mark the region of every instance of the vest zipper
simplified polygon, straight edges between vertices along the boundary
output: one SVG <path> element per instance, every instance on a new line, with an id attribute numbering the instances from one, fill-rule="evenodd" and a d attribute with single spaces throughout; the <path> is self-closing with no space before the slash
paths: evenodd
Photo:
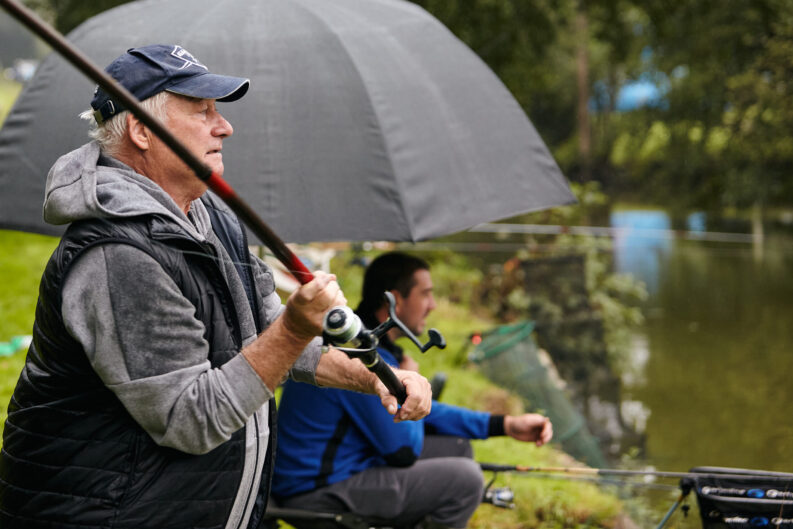
<path id="1" fill-rule="evenodd" d="M 228 285 L 219 266 L 215 263 L 218 257 L 215 249 L 210 242 L 203 243 L 176 233 L 172 233 L 162 237 L 154 237 L 163 240 L 171 239 L 198 246 L 203 251 L 213 258 L 214 269 L 220 276 L 223 292 L 230 305 L 228 312 L 232 320 L 232 335 L 241 351 L 242 345 L 242 337 L 239 319 L 237 315 L 234 300 Z M 255 505 L 254 487 L 257 473 L 260 473 L 258 462 L 261 456 L 261 444 L 259 438 L 258 411 L 253 414 L 254 424 L 255 452 L 253 471 L 252 476 L 248 484 L 245 505 L 242 511 L 242 515 L 235 526 L 236 529 L 241 529 L 246 513 L 250 507 L 253 516 L 252 499 Z M 249 276 L 254 295 L 252 296 L 255 306 L 251 308 L 253 312 L 253 318 L 257 334 L 261 331 L 259 323 L 258 302 L 256 298 L 253 274 L 249 269 Z M 247 238 L 243 227 L 242 232 L 244 244 L 244 250 L 247 251 Z M 267 479 L 262 475 L 259 479 Z M 243 452 L 243 462 L 246 456 Z M 268 414 L 271 412 L 268 406 Z M 243 476 L 244 474 L 244 462 L 243 464 Z M 234 502 L 231 507 L 233 511 Z M 268 444 L 270 439 L 268 434 Z"/>
<path id="2" fill-rule="evenodd" d="M 251 517 L 253 514 L 253 508 L 251 505 L 251 500 L 254 499 L 254 505 L 255 503 L 254 492 L 255 488 L 256 476 L 259 472 L 258 468 L 259 466 L 258 462 L 260 457 L 260 444 L 259 437 L 258 412 L 253 413 L 254 423 L 254 432 L 256 448 L 254 463 L 254 471 L 249 482 L 246 497 L 246 502 L 242 512 L 242 516 L 239 520 L 236 526 L 237 529 L 241 529 L 246 514 L 249 508 L 251 509 Z"/>

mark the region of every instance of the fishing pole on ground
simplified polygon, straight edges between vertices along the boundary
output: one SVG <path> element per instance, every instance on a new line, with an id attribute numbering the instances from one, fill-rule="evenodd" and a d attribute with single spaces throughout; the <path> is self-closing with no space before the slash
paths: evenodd
<path id="1" fill-rule="evenodd" d="M 647 470 L 608 469 L 585 467 L 548 467 L 500 464 L 481 462 L 479 463 L 481 470 L 496 472 L 536 473 L 555 474 L 571 474 L 601 476 L 649 476 L 661 478 L 678 479 L 712 478 L 725 479 L 790 482 L 793 478 L 793 474 L 769 471 L 755 471 L 749 472 L 738 469 L 717 469 L 718 467 L 702 467 L 703 471 L 678 472 Z M 713 468 L 715 471 L 708 471 L 707 468 Z"/>
<path id="2" fill-rule="evenodd" d="M 205 164 L 166 128 L 162 123 L 143 108 L 138 100 L 128 90 L 95 64 L 60 33 L 38 17 L 35 13 L 15 0 L 0 0 L 0 4 L 12 16 L 47 43 L 75 67 L 119 102 L 166 144 L 193 172 L 201 180 L 226 203 L 229 207 L 302 285 L 312 281 L 314 276 L 299 259 L 246 202 L 236 192 L 229 183 Z M 406 398 L 405 388 L 394 372 L 380 357 L 375 342 L 365 356 L 361 352 L 354 356 L 362 359 L 368 369 L 378 377 L 401 404 Z"/>
<path id="3" fill-rule="evenodd" d="M 669 492 L 679 490 L 678 486 L 662 483 L 643 481 L 634 481 L 617 478 L 595 477 L 576 475 L 545 473 L 532 473 L 530 477 L 536 479 L 544 479 L 556 481 L 568 481 L 584 483 L 590 483 L 599 486 L 609 486 L 619 488 L 645 489 Z M 493 470 L 494 480 L 500 473 Z"/>
<path id="4" fill-rule="evenodd" d="M 573 470 L 560 467 L 531 467 L 479 462 L 480 470 L 487 472 L 492 472 L 493 476 L 485 486 L 483 503 L 491 503 L 498 507 L 514 509 L 514 493 L 510 487 L 492 487 L 501 472 L 529 474 L 533 477 L 568 480 L 592 483 L 599 485 L 607 485 L 619 487 L 636 487 L 649 488 L 667 491 L 678 490 L 676 486 L 661 484 L 641 482 L 635 482 L 595 477 L 591 477 L 593 472 L 585 472 L 589 475 L 554 474 L 553 470 Z M 585 468 L 584 470 L 598 470 Z"/>

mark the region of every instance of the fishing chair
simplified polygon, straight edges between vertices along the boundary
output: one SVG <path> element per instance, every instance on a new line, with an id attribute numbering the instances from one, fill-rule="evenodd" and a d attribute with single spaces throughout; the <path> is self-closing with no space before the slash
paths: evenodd
<path id="1" fill-rule="evenodd" d="M 427 521 L 407 526 L 398 526 L 383 520 L 368 520 L 351 513 L 334 513 L 307 511 L 299 509 L 287 509 L 269 506 L 264 521 L 266 529 L 276 529 L 280 527 L 279 520 L 287 523 L 298 529 L 435 529 L 439 527 L 432 522 Z"/>
<path id="2" fill-rule="evenodd" d="M 279 522 L 284 522 L 298 529 L 420 529 L 417 527 L 398 526 L 383 520 L 366 519 L 360 516 L 350 512 L 337 513 L 312 511 L 295 508 L 282 507 L 271 497 L 264 517 L 263 524 L 263 529 L 278 529 L 283 527 Z"/>
<path id="3" fill-rule="evenodd" d="M 265 529 L 277 529 L 282 526 L 279 521 L 283 521 L 299 529 L 372 529 L 392 529 L 372 524 L 373 523 L 351 513 L 337 513 L 317 512 L 277 507 L 271 504 L 268 508 L 263 521 Z"/>

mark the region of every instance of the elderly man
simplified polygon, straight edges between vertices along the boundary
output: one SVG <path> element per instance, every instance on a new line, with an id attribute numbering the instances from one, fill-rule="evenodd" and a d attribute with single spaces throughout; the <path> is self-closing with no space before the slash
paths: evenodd
<path id="1" fill-rule="evenodd" d="M 375 522 L 383 522 L 401 527 L 463 528 L 482 499 L 483 481 L 478 465 L 473 461 L 469 439 L 482 439 L 496 435 L 508 435 L 517 440 L 543 445 L 552 439 L 552 425 L 546 417 L 536 414 L 505 416 L 470 410 L 435 402 L 430 413 L 423 421 L 396 424 L 378 408 L 377 400 L 354 392 L 319 388 L 288 382 L 281 397 L 282 420 L 279 424 L 280 439 L 272 494 L 286 507 L 331 512 L 351 512 Z M 387 319 L 388 309 L 383 293 L 388 290 L 395 296 L 395 314 L 414 335 L 424 330 L 426 317 L 436 307 L 428 263 L 416 257 L 396 252 L 379 256 L 368 267 L 364 277 L 362 299 L 357 312 L 366 326 L 372 329 Z M 403 332 L 395 327 L 380 341 L 379 352 L 390 365 L 414 368 L 418 367 L 394 342 Z"/>
<path id="2" fill-rule="evenodd" d="M 49 173 L 44 213 L 47 222 L 70 225 L 46 267 L 42 278 L 31 347 L 9 407 L 0 460 L 0 525 L 4 528 L 258 528 L 268 498 L 275 415 L 273 391 L 287 374 L 295 380 L 374 393 L 397 421 L 420 418 L 430 410 L 429 383 L 407 371 L 396 372 L 410 395 L 400 410 L 383 385 L 360 364 L 335 349 L 321 356 L 321 321 L 328 308 L 347 302 L 332 275 L 317 273 L 314 280 L 298 289 L 282 307 L 275 291 L 271 270 L 248 252 L 244 231 L 233 216 L 150 129 L 99 88 L 92 101 L 96 140 L 60 158 Z M 223 174 L 222 145 L 234 130 L 218 111 L 216 102 L 238 100 L 248 90 L 248 79 L 215 75 L 179 45 L 155 45 L 131 49 L 110 64 L 106 71 L 141 100 L 194 153 L 219 174 Z"/>

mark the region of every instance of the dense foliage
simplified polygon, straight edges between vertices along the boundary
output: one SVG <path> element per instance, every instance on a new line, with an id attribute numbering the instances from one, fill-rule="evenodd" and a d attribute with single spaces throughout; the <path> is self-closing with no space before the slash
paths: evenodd
<path id="1" fill-rule="evenodd" d="M 487 61 L 519 99 L 569 177 L 574 180 L 599 180 L 610 196 L 658 201 L 680 208 L 691 207 L 710 208 L 789 205 L 792 183 L 788 169 L 793 161 L 793 110 L 789 96 L 793 79 L 793 4 L 778 0 L 741 0 L 728 3 L 694 0 L 670 2 L 666 0 L 608 2 L 580 0 L 528 3 L 492 0 L 419 1 L 435 14 Z M 624 111 L 619 105 L 621 92 L 638 80 L 656 89 L 658 98 Z M 587 103 L 584 113 L 579 102 L 583 98 Z"/>

